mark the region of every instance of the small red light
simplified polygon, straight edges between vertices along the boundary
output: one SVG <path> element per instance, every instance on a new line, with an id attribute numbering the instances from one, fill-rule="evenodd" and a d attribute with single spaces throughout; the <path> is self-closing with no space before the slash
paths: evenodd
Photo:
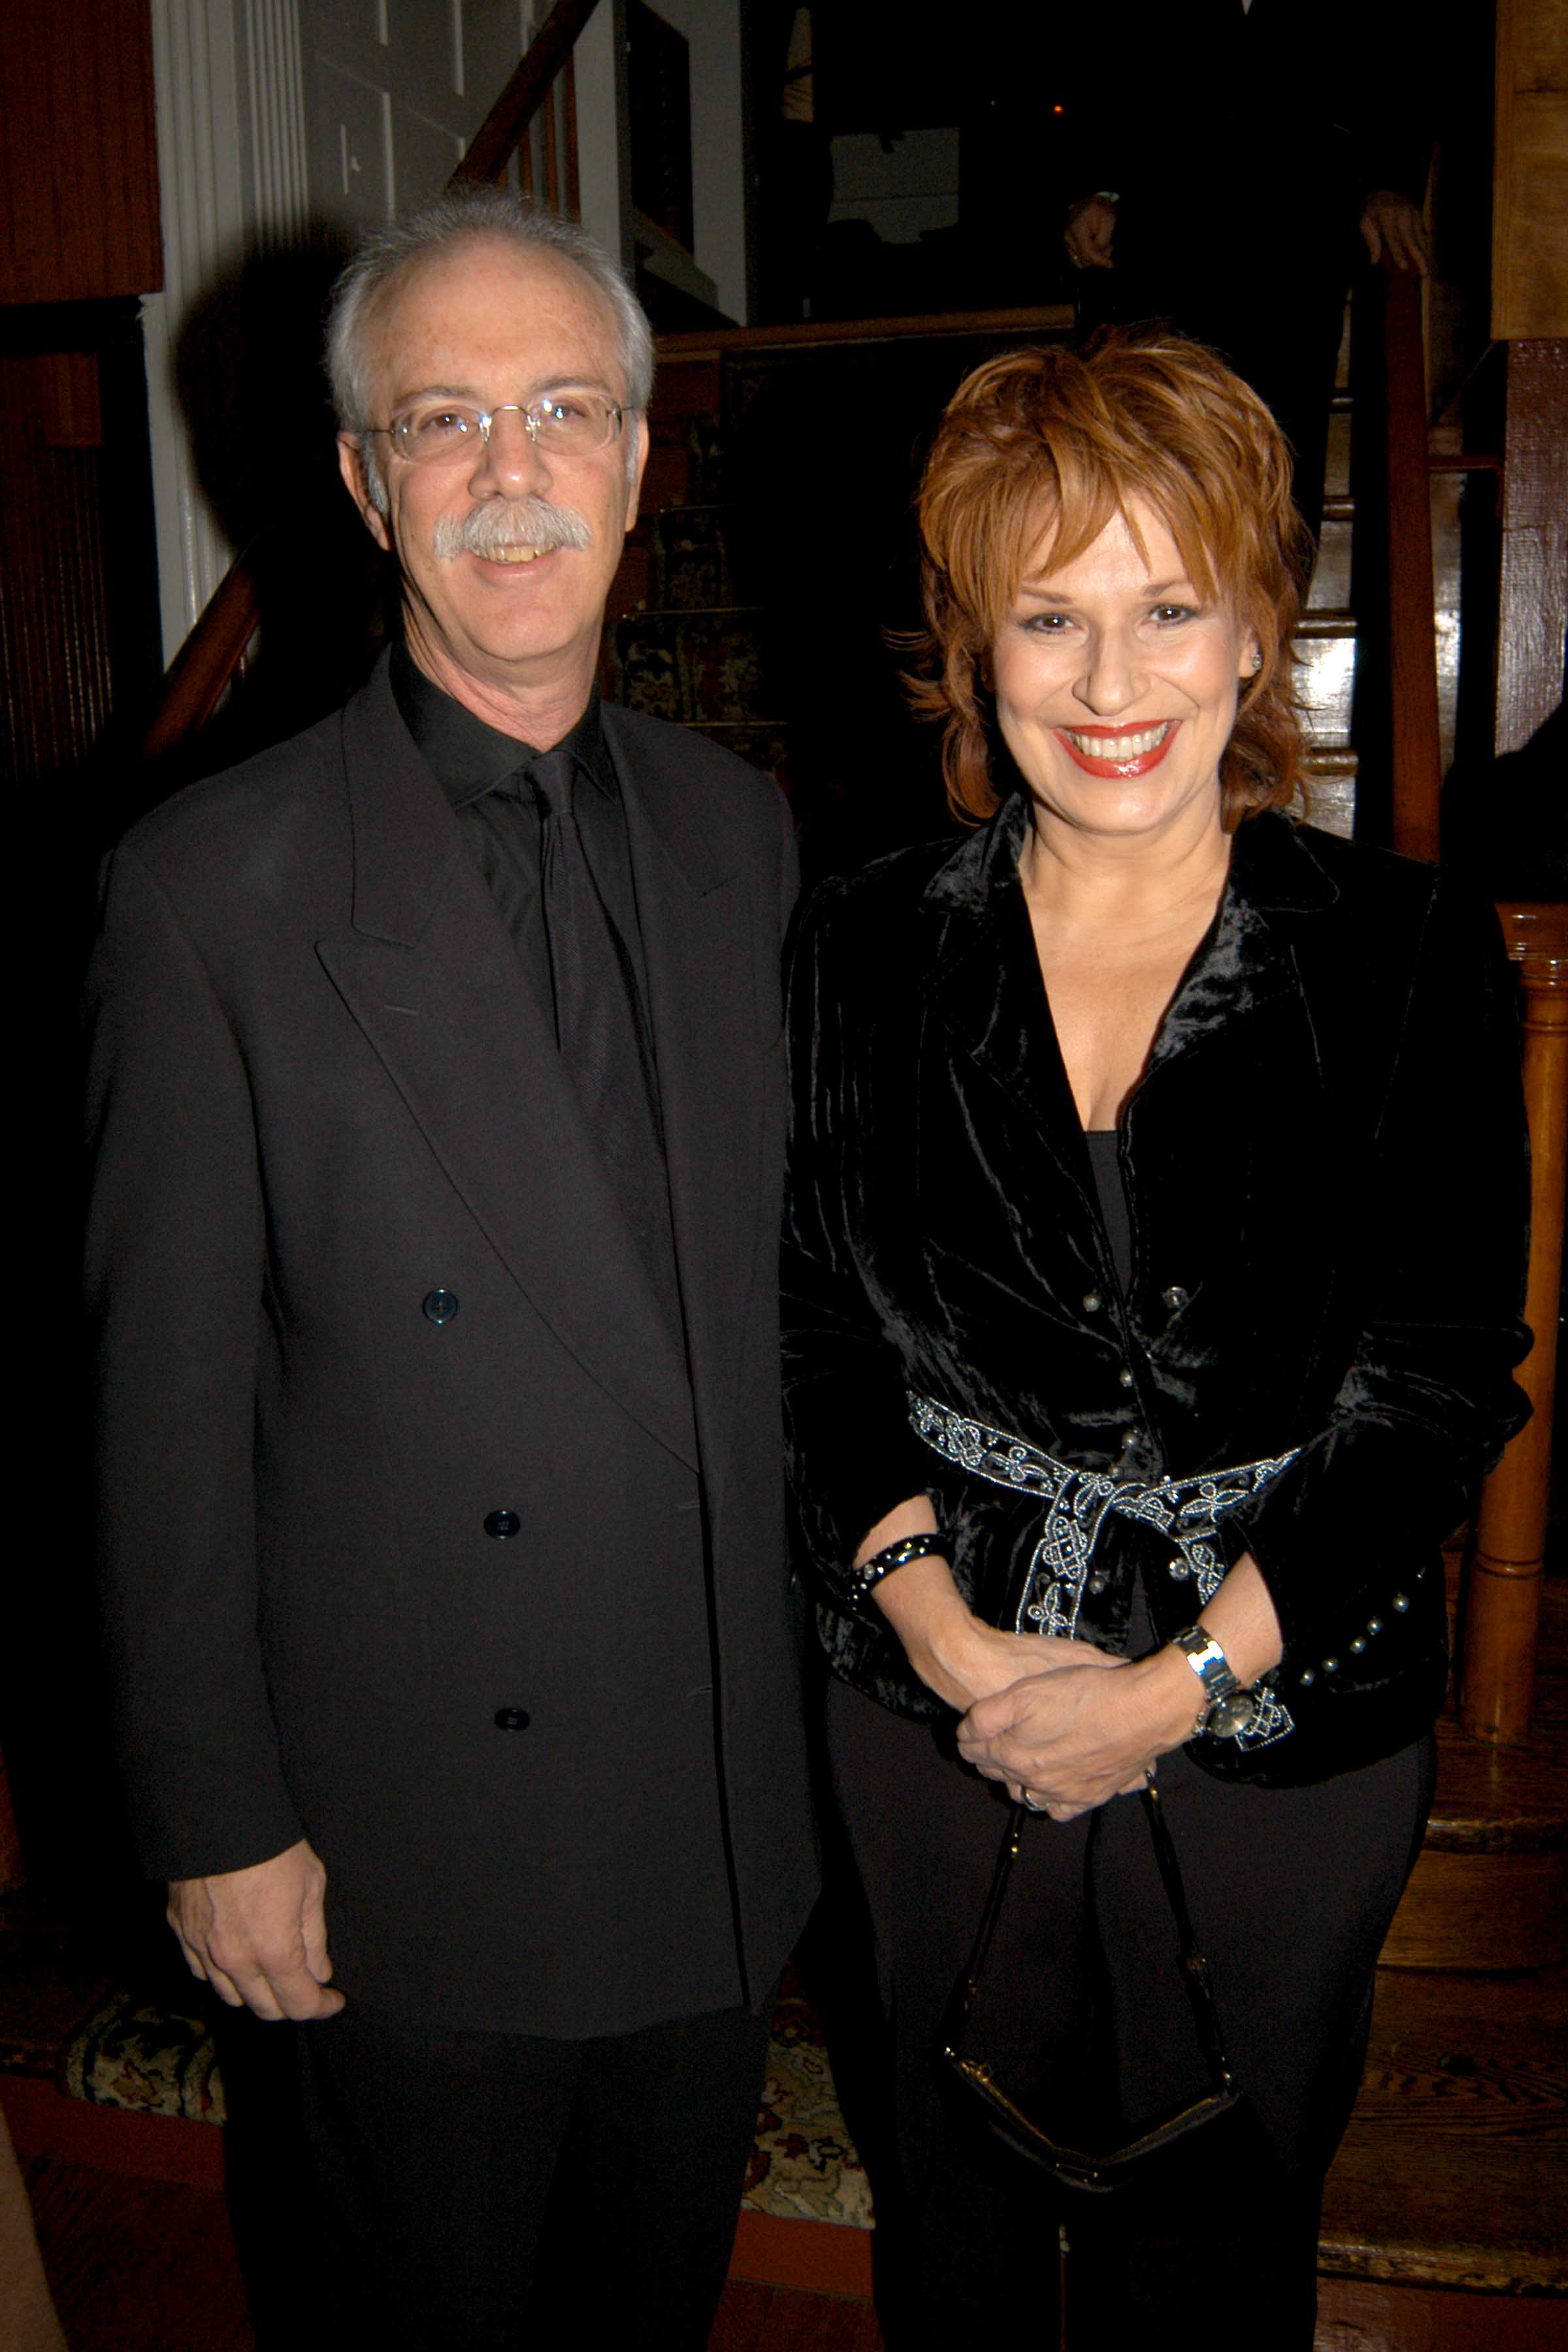
<path id="1" fill-rule="evenodd" d="M 1054 115 L 1061 115 L 1064 111 L 1064 107 L 1060 104 L 1054 104 L 1051 110 Z"/>

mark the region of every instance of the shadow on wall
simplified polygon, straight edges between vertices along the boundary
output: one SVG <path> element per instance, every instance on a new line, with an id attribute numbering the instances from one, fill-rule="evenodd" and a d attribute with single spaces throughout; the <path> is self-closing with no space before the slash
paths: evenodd
<path id="1" fill-rule="evenodd" d="M 294 732 L 336 707 L 364 676 L 386 635 L 391 570 L 371 540 L 339 478 L 333 414 L 321 355 L 329 293 L 347 251 L 341 233 L 318 225 L 291 251 L 241 258 L 193 309 L 181 328 L 175 359 L 176 385 L 203 491 L 232 546 L 246 551 L 262 614 L 258 648 L 223 708 L 192 742 L 149 772 L 149 803 L 188 777 L 214 772 Z"/>

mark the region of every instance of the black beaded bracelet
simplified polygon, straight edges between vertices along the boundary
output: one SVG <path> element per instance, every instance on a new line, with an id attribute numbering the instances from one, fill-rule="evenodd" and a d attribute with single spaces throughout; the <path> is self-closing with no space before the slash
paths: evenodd
<path id="1" fill-rule="evenodd" d="M 865 1598 L 884 1577 L 915 1559 L 931 1556 L 940 1557 L 951 1566 L 954 1549 L 952 1535 L 941 1528 L 896 1539 L 849 1571 L 861 1598 Z"/>

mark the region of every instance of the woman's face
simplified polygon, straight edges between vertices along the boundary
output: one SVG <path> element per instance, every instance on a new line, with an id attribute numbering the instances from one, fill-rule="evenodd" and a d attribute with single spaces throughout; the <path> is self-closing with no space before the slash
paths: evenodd
<path id="1" fill-rule="evenodd" d="M 994 689 L 1001 731 L 1037 802 L 1037 814 L 1089 835 L 1136 840 L 1219 822 L 1219 761 L 1235 722 L 1239 682 L 1253 673 L 1258 641 L 1227 607 L 1200 598 L 1169 530 L 1152 509 L 1134 499 L 1127 510 L 1142 542 L 1142 552 L 1126 517 L 1117 512 L 1094 542 L 1069 564 L 1053 564 L 1048 534 L 1037 549 L 992 652 Z"/>

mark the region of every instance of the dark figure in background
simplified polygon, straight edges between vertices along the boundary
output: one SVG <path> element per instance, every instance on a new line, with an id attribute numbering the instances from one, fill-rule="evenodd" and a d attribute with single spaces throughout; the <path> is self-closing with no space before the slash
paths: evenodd
<path id="1" fill-rule="evenodd" d="M 1288 684 L 1299 539 L 1282 439 L 1259 401 L 1205 350 L 1154 334 L 987 362 L 949 405 L 922 481 L 929 709 L 946 719 L 945 772 L 968 835 L 900 852 L 815 893 L 802 918 L 790 983 L 793 1133 L 784 1318 L 795 1489 L 830 1667 L 826 1733 L 836 1793 L 870 1909 L 889 2035 L 895 2161 L 873 2179 L 889 2345 L 1055 2344 L 1057 2220 L 1067 2221 L 1071 2344 L 1210 2347 L 1230 2315 L 1270 2352 L 1310 2352 L 1321 2189 L 1359 2084 L 1376 1958 L 1422 1840 L 1447 1651 L 1440 1544 L 1527 1409 L 1517 1387 L 1528 1183 L 1514 996 L 1493 909 L 1460 879 L 1294 824 L 1287 815 L 1301 751 Z M 1058 2132 L 1086 2107 L 1079 2146 L 1124 2142 L 1208 2087 L 1182 1988 L 1173 1930 L 1134 1792 L 1155 1773 L 1243 2104 L 1162 2153 L 1112 2196 L 1071 2195 L 947 2115 L 932 2060 L 944 2000 L 968 1957 L 1005 1820 L 991 1782 L 1050 1816 L 1026 1838 L 989 1981 L 984 2054 Z"/>
<path id="2" fill-rule="evenodd" d="M 1175 9 L 1153 0 L 1121 0 L 1096 14 L 1099 57 L 1080 56 L 1062 148 L 1070 196 L 1065 236 L 1085 325 L 1163 319 L 1220 352 L 1270 406 L 1294 452 L 1293 497 L 1315 540 L 1320 528 L 1329 418 L 1346 294 L 1359 257 L 1426 274 L 1428 265 L 1420 210 L 1431 152 L 1432 17 L 1398 0 L 1197 0 Z"/>
<path id="3" fill-rule="evenodd" d="M 620 273 L 579 229 L 489 194 L 452 198 L 370 241 L 340 283 L 330 344 L 343 478 L 373 536 L 400 564 L 405 637 L 343 710 L 305 734 L 172 800 L 132 831 L 110 861 L 91 987 L 95 1177 L 88 1284 L 99 1339 L 105 1594 L 121 1741 L 146 1869 L 171 1883 L 170 1916 L 194 1973 L 283 2030 L 300 2076 L 310 2201 L 329 2250 L 319 2289 L 292 2240 L 273 2249 L 297 2290 L 288 2343 L 489 2352 L 563 2297 L 593 2338 L 700 2348 L 721 2290 L 757 2107 L 774 1984 L 816 1892 L 792 1602 L 784 1563 L 775 1274 L 784 1115 L 779 956 L 795 882 L 793 833 L 777 789 L 701 737 L 603 705 L 594 685 L 604 607 L 647 462 L 651 339 Z"/>

